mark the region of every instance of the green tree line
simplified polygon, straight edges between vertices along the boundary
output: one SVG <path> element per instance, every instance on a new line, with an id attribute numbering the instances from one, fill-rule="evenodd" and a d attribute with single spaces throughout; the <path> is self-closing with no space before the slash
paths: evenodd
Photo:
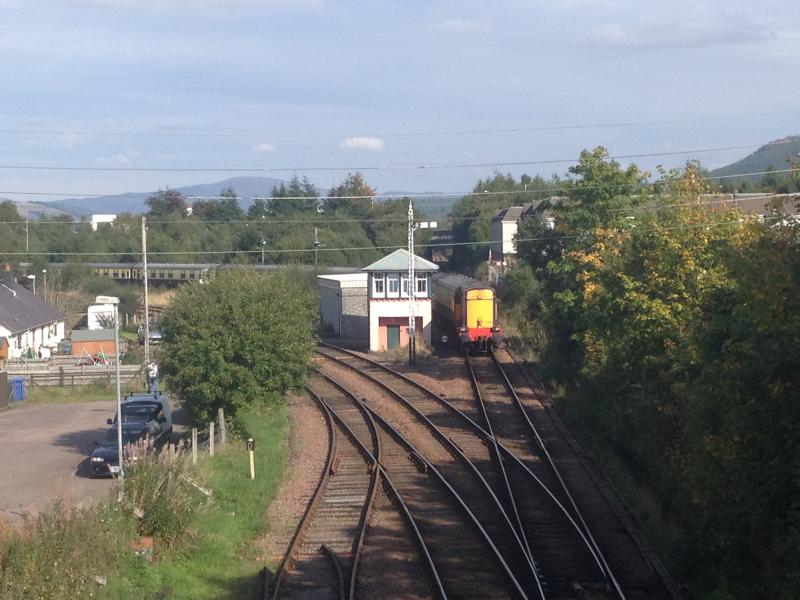
<path id="1" fill-rule="evenodd" d="M 327 197 L 320 199 L 318 189 L 306 178 L 293 177 L 289 183 L 275 186 L 269 199 L 256 199 L 246 211 L 239 205 L 235 190 L 223 189 L 218 198 L 197 201 L 192 205 L 177 191 L 165 188 L 147 199 L 148 253 L 152 262 L 216 262 L 254 264 L 261 262 L 263 249 L 264 263 L 287 264 L 312 264 L 315 259 L 313 251 L 316 226 L 319 245 L 318 264 L 362 267 L 388 252 L 383 248 L 405 246 L 408 199 L 374 200 L 376 192 L 359 173 L 353 173 L 330 190 Z M 68 216 L 26 223 L 12 201 L 0 202 L 0 260 L 16 263 L 30 260 L 38 271 L 49 262 L 136 262 L 141 260 L 141 228 L 138 214 L 120 214 L 112 224 L 100 224 L 94 232 L 88 222 L 74 220 Z M 422 231 L 418 240 L 425 242 L 426 234 Z"/>

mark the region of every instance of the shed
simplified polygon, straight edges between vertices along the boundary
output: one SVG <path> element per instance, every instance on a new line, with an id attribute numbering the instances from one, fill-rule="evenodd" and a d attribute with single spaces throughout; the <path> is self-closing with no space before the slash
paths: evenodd
<path id="1" fill-rule="evenodd" d="M 367 297 L 367 288 L 368 274 L 356 272 L 352 273 L 321 275 L 317 277 L 320 300 L 320 312 L 322 325 L 331 328 L 339 337 L 353 339 L 362 339 L 366 341 L 369 331 Z"/>
<path id="2" fill-rule="evenodd" d="M 73 330 L 71 334 L 72 352 L 72 356 L 80 356 L 86 354 L 92 355 L 97 354 L 104 354 L 108 356 L 116 356 L 115 337 L 115 333 L 114 329 L 97 329 L 95 330 Z"/>

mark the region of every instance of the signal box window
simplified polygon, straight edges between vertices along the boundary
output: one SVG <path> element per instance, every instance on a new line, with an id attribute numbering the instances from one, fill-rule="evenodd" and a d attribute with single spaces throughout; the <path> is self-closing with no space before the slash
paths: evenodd
<path id="1" fill-rule="evenodd" d="M 390 274 L 387 276 L 388 284 L 388 291 L 387 296 L 396 298 L 399 297 L 400 287 L 399 282 L 399 278 L 398 274 Z"/>
<path id="2" fill-rule="evenodd" d="M 427 276 L 416 277 L 416 297 L 427 297 L 428 290 L 427 281 Z"/>
<path id="3" fill-rule="evenodd" d="M 373 274 L 373 297 L 385 297 L 385 277 L 383 273 L 379 274 Z"/>

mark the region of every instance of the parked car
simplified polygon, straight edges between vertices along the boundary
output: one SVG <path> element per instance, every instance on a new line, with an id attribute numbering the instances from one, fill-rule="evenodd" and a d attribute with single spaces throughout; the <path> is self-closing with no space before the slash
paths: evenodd
<path id="1" fill-rule="evenodd" d="M 154 439 L 156 447 L 161 447 L 171 441 L 173 429 L 171 407 L 166 397 L 161 394 L 134 393 L 127 396 L 122 402 L 122 430 L 123 444 L 134 443 L 148 436 Z M 119 471 L 118 438 L 118 420 L 116 415 L 112 418 L 107 419 L 107 424 L 111 425 L 104 438 L 96 443 L 98 447 L 92 453 L 90 460 L 94 475 L 116 475 Z"/>
<path id="2" fill-rule="evenodd" d="M 149 328 L 149 340 L 150 344 L 157 344 L 162 342 L 163 340 L 161 332 L 156 322 L 151 322 Z M 138 330 L 138 337 L 140 345 L 144 345 L 145 337 L 145 328 L 143 324 L 140 324 Z"/>

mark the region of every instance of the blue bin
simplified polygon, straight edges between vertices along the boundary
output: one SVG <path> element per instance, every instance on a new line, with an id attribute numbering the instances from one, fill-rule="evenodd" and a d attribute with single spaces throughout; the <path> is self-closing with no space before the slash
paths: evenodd
<path id="1" fill-rule="evenodd" d="M 15 378 L 11 378 L 10 381 L 12 389 L 12 396 L 13 400 L 19 402 L 24 401 L 25 397 L 25 377 L 17 377 Z"/>

